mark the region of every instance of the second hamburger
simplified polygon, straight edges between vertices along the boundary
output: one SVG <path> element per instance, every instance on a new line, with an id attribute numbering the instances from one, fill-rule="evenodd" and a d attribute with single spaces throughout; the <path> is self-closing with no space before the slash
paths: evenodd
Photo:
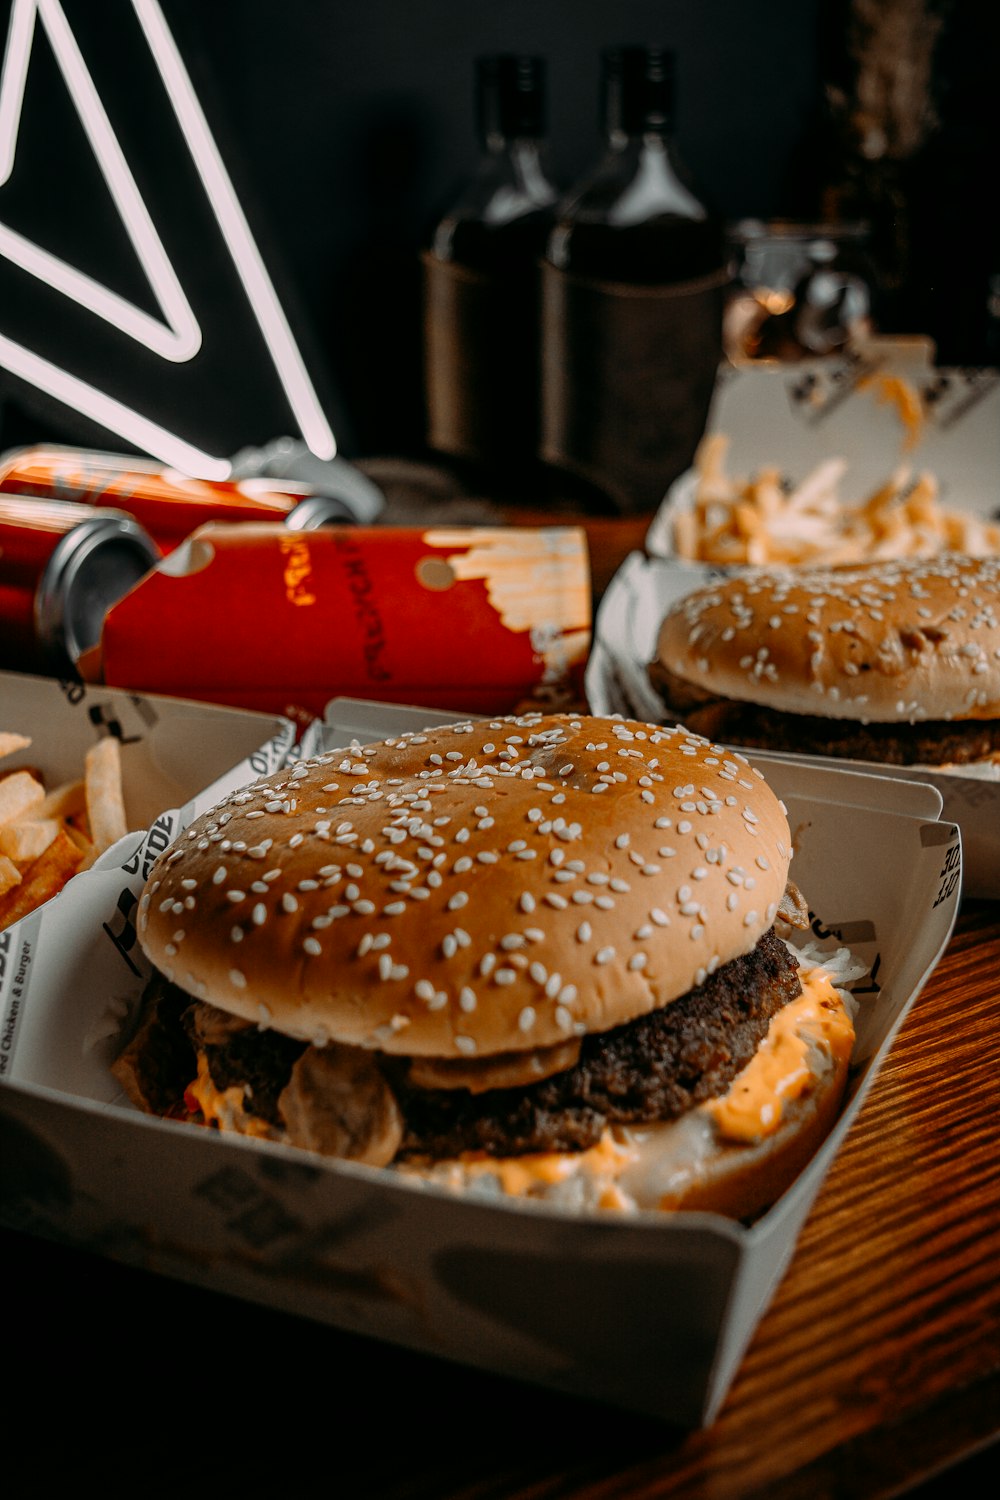
<path id="1" fill-rule="evenodd" d="M 732 745 L 869 760 L 901 765 L 1000 766 L 1000 559 L 944 554 L 935 558 L 836 568 L 767 569 L 741 572 L 687 594 L 670 609 L 663 622 L 650 675 L 670 717 L 680 717 L 691 729 Z"/>

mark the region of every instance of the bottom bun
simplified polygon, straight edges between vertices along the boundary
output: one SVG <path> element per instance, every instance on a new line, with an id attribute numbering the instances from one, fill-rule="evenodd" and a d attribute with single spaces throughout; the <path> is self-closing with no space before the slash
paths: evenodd
<path id="1" fill-rule="evenodd" d="M 721 1098 L 703 1103 L 673 1122 L 648 1126 L 609 1127 L 599 1144 L 580 1153 L 552 1152 L 499 1160 L 476 1155 L 427 1164 L 408 1163 L 392 1170 L 469 1195 L 540 1200 L 571 1209 L 686 1211 L 698 1210 L 751 1220 L 777 1201 L 806 1166 L 834 1125 L 844 1094 L 854 1036 L 848 1001 L 821 967 L 802 971 L 803 995 L 780 1011 L 756 1056 Z"/>

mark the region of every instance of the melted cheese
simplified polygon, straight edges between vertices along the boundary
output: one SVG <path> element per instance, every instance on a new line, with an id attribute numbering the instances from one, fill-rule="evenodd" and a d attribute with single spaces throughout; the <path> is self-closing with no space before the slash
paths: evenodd
<path id="1" fill-rule="evenodd" d="M 500 1159 L 469 1153 L 457 1159 L 424 1166 L 402 1165 L 394 1170 L 420 1177 L 458 1192 L 543 1199 L 571 1208 L 595 1208 L 623 1212 L 671 1206 L 693 1185 L 705 1179 L 723 1144 L 749 1155 L 767 1148 L 759 1144 L 779 1129 L 785 1105 L 807 1094 L 814 1079 L 849 1058 L 854 1038 L 853 1024 L 838 992 L 823 967 L 800 968 L 801 996 L 787 1004 L 772 1021 L 765 1041 L 725 1094 L 686 1112 L 676 1121 L 639 1126 L 612 1126 L 595 1146 L 581 1152 L 552 1152 Z"/>
<path id="2" fill-rule="evenodd" d="M 815 968 L 799 975 L 804 993 L 787 1005 L 773 1018 L 764 1041 L 725 1095 L 703 1106 L 712 1117 L 721 1136 L 729 1141 L 756 1142 L 774 1133 L 781 1125 L 784 1103 L 800 1097 L 808 1088 L 815 1071 L 809 1065 L 809 1046 L 820 1047 L 833 1061 L 847 1060 L 854 1042 L 854 1028 L 825 969 Z"/>
<path id="3" fill-rule="evenodd" d="M 244 1092 L 241 1086 L 220 1091 L 212 1081 L 204 1053 L 198 1053 L 198 1077 L 186 1088 L 185 1093 L 203 1114 L 205 1124 L 226 1131 L 237 1131 L 241 1134 L 266 1139 L 274 1139 L 277 1133 L 262 1119 L 247 1112 L 244 1106 Z"/>

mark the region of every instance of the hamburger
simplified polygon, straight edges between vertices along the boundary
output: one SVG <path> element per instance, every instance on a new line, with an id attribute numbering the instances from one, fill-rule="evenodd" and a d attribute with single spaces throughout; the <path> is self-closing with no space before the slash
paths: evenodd
<path id="1" fill-rule="evenodd" d="M 800 965 L 778 929 L 808 921 L 803 901 L 788 883 L 791 842 L 784 808 L 748 762 L 684 730 L 584 715 L 533 715 L 455 724 L 317 756 L 234 793 L 195 823 L 153 866 L 140 900 L 137 933 L 154 970 L 137 1023 L 114 1068 L 132 1101 L 156 1113 L 470 1189 L 597 1207 L 699 1207 L 749 1217 L 777 1198 L 831 1128 L 843 1089 L 853 1034 L 843 997 L 823 972 Z"/>
<path id="2" fill-rule="evenodd" d="M 747 571 L 695 590 L 674 604 L 663 620 L 649 674 L 669 716 L 677 715 L 693 730 L 732 745 L 862 759 L 893 764 L 969 768 L 1000 765 L 1000 559 L 944 554 L 932 559 L 872 563 L 859 566 Z"/>

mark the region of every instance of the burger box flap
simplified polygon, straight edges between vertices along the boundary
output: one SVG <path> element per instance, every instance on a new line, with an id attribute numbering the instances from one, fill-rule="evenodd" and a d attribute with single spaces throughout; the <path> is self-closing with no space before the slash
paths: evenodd
<path id="1" fill-rule="evenodd" d="M 30 738 L 29 747 L 3 758 L 0 769 L 37 768 L 49 788 L 82 777 L 86 752 L 100 737 L 114 736 L 121 744 L 123 793 L 130 827 L 147 829 L 165 809 L 179 807 L 185 824 L 233 788 L 279 767 L 295 741 L 295 726 L 284 718 L 153 695 L 140 695 L 106 687 L 0 671 L 0 731 L 16 731 Z"/>
<path id="2" fill-rule="evenodd" d="M 38 913 L 2 935 L 0 954 L 8 997 L 0 1074 L 0 1123 L 12 1168 L 4 1173 L 0 1221 L 24 1231 L 58 1238 L 161 1273 L 429 1353 L 687 1425 L 707 1424 L 718 1411 L 753 1332 L 794 1250 L 797 1235 L 892 1037 L 947 941 L 958 904 L 959 835 L 927 812 L 879 806 L 873 795 L 837 798 L 862 779 L 778 764 L 774 778 L 796 834 L 795 876 L 810 900 L 815 936 L 849 943 L 873 976 L 861 983 L 858 1058 L 841 1118 L 818 1154 L 781 1200 L 750 1227 L 708 1213 L 581 1214 L 521 1200 L 483 1201 L 395 1174 L 146 1116 L 128 1106 L 109 1068 L 149 972 L 130 918 L 155 850 L 149 836 L 130 836 Z"/>
<path id="3" fill-rule="evenodd" d="M 986 519 L 1000 514 L 1000 370 L 934 367 L 932 346 L 925 340 L 877 339 L 851 355 L 793 363 L 765 362 L 721 367 L 706 431 L 728 437 L 727 472 L 736 479 L 775 465 L 792 481 L 800 482 L 822 461 L 837 457 L 847 462 L 839 493 L 845 501 L 856 504 L 885 482 L 902 463 L 936 476 L 940 504 Z M 674 517 L 691 505 L 697 481 L 693 470 L 677 479 L 652 520 L 645 547 L 651 555 L 671 556 Z M 916 431 L 903 419 L 899 402 L 886 398 L 885 381 L 902 381 L 897 391 L 912 394 L 921 417 Z"/>
<path id="4" fill-rule="evenodd" d="M 725 569 L 673 559 L 649 559 L 635 552 L 621 566 L 604 595 L 595 625 L 595 637 L 584 681 L 588 704 L 594 713 L 622 713 L 660 723 L 671 716 L 648 678 L 647 665 L 654 655 L 661 620 L 667 608 L 692 590 L 728 575 Z M 942 817 L 961 826 L 963 846 L 963 886 L 966 896 L 990 899 L 1000 898 L 1000 775 L 985 767 L 982 777 L 973 771 L 943 770 L 931 767 L 890 766 L 874 762 L 784 753 L 768 754 L 769 761 L 800 762 L 846 774 L 850 772 L 893 782 L 894 792 L 879 791 L 881 800 L 901 797 L 903 783 L 934 789 L 942 801 Z"/>

